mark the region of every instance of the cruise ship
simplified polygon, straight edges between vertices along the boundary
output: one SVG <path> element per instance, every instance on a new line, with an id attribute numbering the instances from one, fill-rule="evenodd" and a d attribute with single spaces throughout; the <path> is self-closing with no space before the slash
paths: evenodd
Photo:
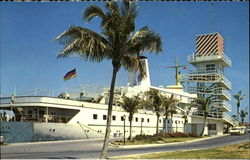
<path id="1" fill-rule="evenodd" d="M 99 96 L 94 97 L 84 96 L 85 94 L 81 92 L 74 96 L 67 93 L 62 94 L 57 97 L 47 96 L 12 96 L 0 98 L 0 110 L 2 110 L 0 132 L 1 139 L 5 143 L 30 142 L 42 141 L 63 140 L 83 139 L 104 138 L 106 125 L 108 102 L 108 90 L 102 92 Z M 199 112 L 195 106 L 190 109 L 189 104 L 195 99 L 199 93 L 189 93 L 184 91 L 181 81 L 191 81 L 195 74 L 185 75 L 178 74 L 178 62 L 175 66 L 176 72 L 176 84 L 164 87 L 163 86 L 157 87 L 151 85 L 148 61 L 146 57 L 140 58 L 146 69 L 146 76 L 141 80 L 136 79 L 138 73 L 129 73 L 128 80 L 128 86 L 120 87 L 116 87 L 113 107 L 111 129 L 111 138 L 117 139 L 129 136 L 129 122 L 128 118 L 129 114 L 125 112 L 118 102 L 122 100 L 122 95 L 133 96 L 151 89 L 155 89 L 167 96 L 172 96 L 180 102 L 176 106 L 177 112 L 172 118 L 165 120 L 165 116 L 161 116 L 159 122 L 159 132 L 163 132 L 164 128 L 169 132 L 182 132 L 200 134 L 203 127 L 204 117 L 202 112 Z M 231 111 L 222 104 L 217 106 L 217 110 L 208 114 L 208 123 L 205 128 L 204 135 L 216 135 L 225 133 L 226 128 L 238 124 L 229 116 L 225 112 Z M 153 109 L 144 108 L 134 114 L 132 132 L 132 137 L 140 134 L 151 135 L 156 134 L 156 123 L 157 119 L 156 114 Z M 219 63 L 220 60 L 225 61 L 219 55 L 215 61 Z M 187 120 L 186 127 L 184 127 L 185 121 L 183 114 L 187 116 Z M 220 93 L 216 92 L 219 97 L 224 95 L 224 91 Z M 14 112 L 14 117 L 8 114 Z M 204 75 L 201 72 L 196 74 Z M 211 72 L 211 67 L 207 69 Z M 208 56 L 210 61 L 211 63 L 211 57 Z M 6 112 L 7 110 L 12 112 Z"/>

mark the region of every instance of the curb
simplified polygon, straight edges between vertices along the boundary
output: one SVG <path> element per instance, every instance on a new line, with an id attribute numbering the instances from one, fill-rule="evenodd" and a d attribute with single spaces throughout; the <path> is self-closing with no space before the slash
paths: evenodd
<path id="1" fill-rule="evenodd" d="M 108 144 L 112 147 L 119 148 L 125 148 L 123 149 L 132 148 L 146 148 L 150 147 L 165 146 L 179 144 L 193 143 L 196 142 L 206 140 L 215 138 L 220 137 L 227 136 L 229 135 L 218 135 L 220 136 L 215 136 L 202 138 L 194 140 L 187 141 L 181 142 L 166 143 L 160 144 L 152 144 L 136 145 L 129 145 L 125 146 L 127 145 L 124 146 L 111 144 L 112 143 Z"/>

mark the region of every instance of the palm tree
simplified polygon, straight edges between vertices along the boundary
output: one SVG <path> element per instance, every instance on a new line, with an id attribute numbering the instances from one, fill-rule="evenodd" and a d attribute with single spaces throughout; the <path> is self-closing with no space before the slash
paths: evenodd
<path id="1" fill-rule="evenodd" d="M 184 127 L 183 132 L 184 134 L 186 130 L 186 125 L 188 122 L 188 114 L 187 113 L 183 113 L 185 114 L 181 117 L 184 119 L 184 126 L 183 129 Z"/>
<path id="2" fill-rule="evenodd" d="M 133 97 L 129 97 L 125 96 L 121 97 L 124 99 L 122 100 L 124 101 L 120 102 L 120 104 L 125 111 L 129 113 L 130 131 L 130 141 L 132 141 L 132 125 L 133 115 L 137 112 L 139 108 L 141 108 L 142 101 L 140 97 L 139 98 L 139 94 Z"/>
<path id="3" fill-rule="evenodd" d="M 237 104 L 237 119 L 239 122 L 239 114 L 240 102 L 244 97 L 246 95 L 242 95 L 240 90 L 236 95 L 234 95 L 235 100 L 236 98 Z"/>
<path id="4" fill-rule="evenodd" d="M 173 107 L 170 107 L 169 111 L 171 119 L 171 125 L 172 123 L 171 128 L 171 133 L 173 130 L 173 115 L 178 113 L 175 107 L 171 106 Z"/>
<path id="5" fill-rule="evenodd" d="M 204 133 L 206 123 L 207 117 L 208 114 L 211 109 L 211 98 L 212 96 L 207 97 L 203 97 L 201 96 L 197 98 L 196 101 L 197 106 L 198 110 L 203 112 L 204 114 L 204 119 L 203 128 L 200 134 L 201 137 Z"/>
<path id="6" fill-rule="evenodd" d="M 107 121 L 105 137 L 102 152 L 100 158 L 106 158 L 108 149 L 111 122 L 114 91 L 117 73 L 122 66 L 129 71 L 136 71 L 141 68 L 140 59 L 140 55 L 144 52 L 154 52 L 158 53 L 162 51 L 161 46 L 161 39 L 159 35 L 148 29 L 148 27 L 144 27 L 134 33 L 135 29 L 135 19 L 137 16 L 137 5 L 133 2 L 124 2 L 120 5 L 116 2 L 107 2 L 105 5 L 106 11 L 99 7 L 94 5 L 89 6 L 84 12 L 83 19 L 90 22 L 95 17 L 99 17 L 101 20 L 101 24 L 102 34 L 97 33 L 89 29 L 74 25 L 54 39 L 65 47 L 60 51 L 59 58 L 65 58 L 74 55 L 78 55 L 88 61 L 100 62 L 105 59 L 111 60 L 113 68 L 112 78 L 110 86 L 110 93 L 108 107 Z"/>
<path id="7" fill-rule="evenodd" d="M 244 120 L 247 115 L 248 115 L 247 108 L 245 108 L 245 110 L 242 109 L 239 114 L 240 114 L 242 125 L 244 122 Z"/>
<path id="8" fill-rule="evenodd" d="M 187 108 L 186 108 L 184 113 L 183 114 L 182 118 L 184 119 L 184 128 L 183 126 L 184 129 L 184 133 L 186 130 L 186 125 L 188 122 L 188 116 L 190 112 L 191 108 L 195 106 L 195 103 L 196 102 L 192 101 L 187 104 Z"/>
<path id="9" fill-rule="evenodd" d="M 173 114 L 177 113 L 176 112 L 176 108 L 175 106 L 178 102 L 178 100 L 174 98 L 174 95 L 173 94 L 169 97 L 161 95 L 162 105 L 161 103 L 162 107 L 163 109 L 164 107 L 165 123 L 164 129 L 166 134 L 167 130 L 167 124 L 168 116 L 171 115 L 171 122 L 172 120 Z"/>
<path id="10" fill-rule="evenodd" d="M 148 104 L 152 106 L 154 110 L 154 112 L 156 112 L 157 119 L 156 128 L 156 134 L 160 133 L 159 132 L 159 119 L 161 114 L 162 104 L 161 94 L 158 90 L 154 89 L 152 89 L 150 90 L 145 93 L 147 98 L 148 98 L 147 100 Z"/>

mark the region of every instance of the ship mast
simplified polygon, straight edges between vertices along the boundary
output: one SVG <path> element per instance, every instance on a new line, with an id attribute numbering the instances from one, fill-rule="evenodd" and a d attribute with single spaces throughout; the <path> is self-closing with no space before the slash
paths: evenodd
<path id="1" fill-rule="evenodd" d="M 167 66 L 167 68 L 175 68 L 175 73 L 176 85 L 181 85 L 180 80 L 179 74 L 180 74 L 178 70 L 178 68 L 183 67 L 185 67 L 185 65 L 179 65 L 179 62 L 177 57 L 175 57 L 175 66 Z"/>

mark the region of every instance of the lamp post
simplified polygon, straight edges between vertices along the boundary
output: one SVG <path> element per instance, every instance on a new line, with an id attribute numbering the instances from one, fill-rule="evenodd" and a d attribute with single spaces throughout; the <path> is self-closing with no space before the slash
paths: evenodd
<path id="1" fill-rule="evenodd" d="M 141 118 L 141 136 L 142 134 L 142 123 L 144 122 L 144 118 Z"/>
<path id="2" fill-rule="evenodd" d="M 126 129 L 125 131 L 126 127 L 125 129 L 126 120 L 125 122 L 126 118 L 126 115 L 123 116 L 124 124 L 124 138 L 123 141 L 125 146 L 125 139 L 126 141 L 125 135 Z"/>

